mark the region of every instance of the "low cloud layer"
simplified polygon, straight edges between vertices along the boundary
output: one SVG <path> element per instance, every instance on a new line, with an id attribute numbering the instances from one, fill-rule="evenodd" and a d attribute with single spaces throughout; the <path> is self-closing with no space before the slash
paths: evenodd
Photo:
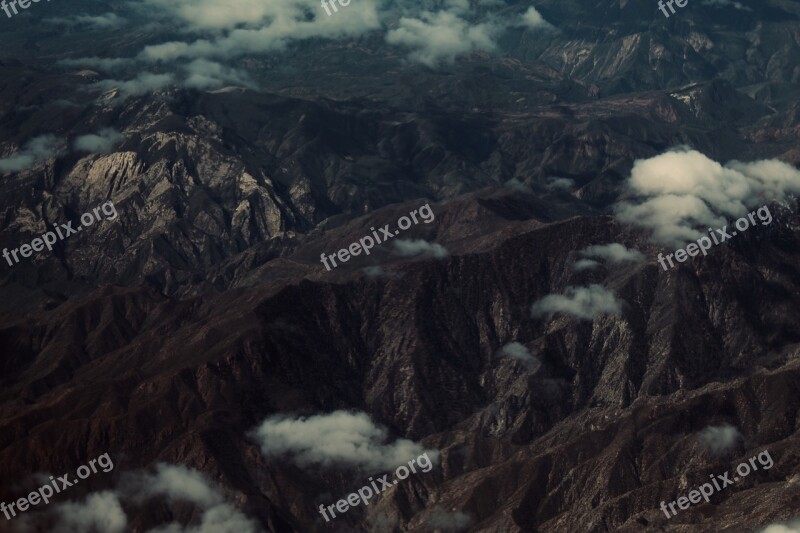
<path id="1" fill-rule="evenodd" d="M 534 318 L 551 315 L 555 313 L 561 313 L 585 320 L 592 320 L 602 315 L 609 314 L 619 314 L 621 310 L 621 305 L 612 292 L 597 284 L 593 284 L 587 287 L 567 287 L 564 295 L 554 294 L 546 296 L 532 305 L 531 314 Z"/>
<path id="2" fill-rule="evenodd" d="M 232 0 L 223 4 L 216 0 L 145 0 L 140 4 L 127 5 L 130 10 L 148 14 L 151 28 L 170 29 L 167 40 L 158 38 L 130 57 L 118 58 L 87 57 L 62 60 L 62 64 L 112 71 L 127 68 L 127 80 L 115 76 L 98 84 L 99 88 L 119 87 L 125 97 L 155 90 L 172 84 L 204 90 L 230 84 L 256 87 L 237 60 L 250 56 L 273 54 L 299 42 L 314 39 L 356 39 L 367 36 L 383 36 L 387 44 L 406 51 L 411 61 L 434 67 L 477 51 L 490 52 L 498 48 L 499 38 L 509 29 L 525 27 L 537 30 L 551 27 L 532 6 L 524 12 L 509 13 L 504 2 L 497 0 L 398 0 L 391 2 L 380 0 L 359 0 L 358 5 L 341 6 L 329 16 L 318 0 Z M 127 19 L 114 13 L 51 20 L 60 23 L 88 25 L 95 29 L 112 29 L 127 23 Z"/>
<path id="3" fill-rule="evenodd" d="M 412 240 L 407 240 L 399 239 L 394 242 L 395 253 L 400 256 L 407 257 L 419 255 L 424 255 L 438 259 L 442 259 L 448 256 L 447 250 L 441 245 L 437 243 L 430 243 L 422 239 Z"/>
<path id="4" fill-rule="evenodd" d="M 680 246 L 701 236 L 709 228 L 719 227 L 770 201 L 786 199 L 788 195 L 800 193 L 800 171 L 785 163 L 775 160 L 765 160 L 751 163 L 731 162 L 723 166 L 695 150 L 675 150 L 648 159 L 635 161 L 627 186 L 630 198 L 616 205 L 616 214 L 621 221 L 652 230 L 654 240 L 670 246 Z"/>
<path id="5" fill-rule="evenodd" d="M 742 436 L 736 427 L 728 424 L 723 424 L 719 426 L 710 426 L 701 431 L 699 435 L 699 439 L 712 455 L 723 455 L 730 451 L 742 438 Z"/>
<path id="6" fill-rule="evenodd" d="M 501 348 L 500 355 L 506 357 L 519 361 L 529 369 L 533 370 L 537 369 L 541 366 L 541 362 L 522 344 L 516 341 L 507 344 Z"/>
<path id="7" fill-rule="evenodd" d="M 171 41 L 146 47 L 140 56 L 142 60 L 155 62 L 182 59 L 224 59 L 246 54 L 271 52 L 283 49 L 290 41 L 312 38 L 331 38 L 356 37 L 380 27 L 377 0 L 362 0 L 357 8 L 350 7 L 345 15 L 327 16 L 321 8 L 318 0 L 235 0 L 222 5 L 217 0 L 147 0 L 148 4 L 170 13 L 185 25 L 187 32 L 211 32 L 210 36 L 188 41 Z"/>
<path id="8" fill-rule="evenodd" d="M 399 439 L 389 444 L 384 442 L 389 438 L 387 429 L 374 423 L 367 414 L 338 411 L 332 413 L 298 418 L 279 415 L 267 419 L 252 433 L 266 457 L 286 456 L 301 467 L 314 465 L 331 466 L 355 466 L 369 469 L 390 470 L 426 452 L 435 464 L 438 460 L 438 451 L 425 449 L 421 446 L 407 439 Z"/>
<path id="9" fill-rule="evenodd" d="M 47 159 L 57 155 L 61 141 L 54 136 L 49 134 L 40 136 L 34 138 L 24 145 L 22 149 L 12 156 L 0 159 L 0 172 L 18 172 L 30 168 L 39 163 Z"/>

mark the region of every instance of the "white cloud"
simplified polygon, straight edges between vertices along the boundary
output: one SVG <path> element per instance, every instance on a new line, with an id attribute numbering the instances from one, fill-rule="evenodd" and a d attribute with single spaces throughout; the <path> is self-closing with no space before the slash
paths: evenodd
<path id="1" fill-rule="evenodd" d="M 73 145 L 76 150 L 94 153 L 109 153 L 114 147 L 123 137 L 119 132 L 112 128 L 103 128 L 96 134 L 89 134 L 80 136 L 75 139 Z"/>
<path id="2" fill-rule="evenodd" d="M 196 526 L 184 527 L 176 523 L 169 524 L 149 531 L 149 533 L 255 533 L 258 529 L 255 523 L 249 518 L 243 514 L 234 507 L 226 503 L 221 503 L 204 510 L 201 519 L 201 523 Z"/>
<path id="3" fill-rule="evenodd" d="M 177 523 L 166 524 L 150 530 L 149 533 L 256 533 L 259 529 L 256 523 L 233 506 L 225 502 L 223 495 L 201 472 L 183 466 L 158 463 L 155 473 L 144 472 L 124 473 L 117 491 L 105 491 L 89 495 L 84 503 L 67 502 L 57 507 L 59 521 L 56 531 L 67 533 L 92 533 L 96 531 L 106 533 L 120 533 L 127 530 L 127 518 L 119 500 L 121 499 L 138 506 L 153 497 L 165 497 L 170 504 L 177 502 L 190 502 L 203 511 L 198 525 L 185 527 Z"/>
<path id="4" fill-rule="evenodd" d="M 559 190 L 568 191 L 572 189 L 575 185 L 574 180 L 567 178 L 555 177 L 549 178 L 548 188 L 552 190 Z"/>
<path id="5" fill-rule="evenodd" d="M 20 150 L 15 155 L 0 159 L 0 172 L 16 172 L 30 168 L 39 163 L 57 154 L 60 141 L 53 135 L 48 134 L 35 137 L 32 139 Z"/>
<path id="6" fill-rule="evenodd" d="M 627 262 L 639 263 L 645 259 L 643 254 L 636 250 L 627 248 L 623 245 L 618 243 L 610 243 L 610 244 L 590 246 L 578 252 L 580 256 L 587 258 L 578 261 L 572 266 L 576 270 L 580 270 L 597 267 L 599 263 L 589 258 L 602 259 L 611 264 L 617 264 Z"/>
<path id="7" fill-rule="evenodd" d="M 217 88 L 226 85 L 237 85 L 247 87 L 253 87 L 254 85 L 247 74 L 236 69 L 211 61 L 204 59 L 197 59 L 184 66 L 187 73 L 187 77 L 182 84 L 190 88 L 203 89 Z"/>
<path id="8" fill-rule="evenodd" d="M 603 314 L 617 314 L 621 312 L 621 305 L 612 292 L 599 285 L 593 284 L 588 287 L 566 287 L 566 295 L 551 294 L 534 303 L 531 308 L 531 313 L 534 318 L 555 313 L 562 313 L 576 317 L 580 319 L 591 320 Z"/>
<path id="9" fill-rule="evenodd" d="M 438 462 L 438 450 L 426 450 L 421 446 L 407 439 L 399 439 L 390 444 L 382 444 L 388 439 L 388 431 L 384 427 L 374 424 L 367 414 L 338 411 L 332 413 L 298 418 L 278 415 L 267 418 L 253 433 L 254 438 L 258 441 L 264 454 L 269 457 L 289 455 L 295 463 L 303 467 L 319 464 L 324 466 L 349 465 L 372 469 L 392 469 L 426 452 L 430 455 L 434 463 Z"/>
<path id="10" fill-rule="evenodd" d="M 127 518 L 115 493 L 108 491 L 104 491 L 88 495 L 84 503 L 67 502 L 59 505 L 57 509 L 59 520 L 57 531 L 65 533 L 84 533 L 92 531 L 101 531 L 105 533 L 121 533 L 126 529 Z"/>
<path id="11" fill-rule="evenodd" d="M 410 240 L 399 239 L 394 242 L 395 252 L 399 255 L 404 257 L 415 256 L 421 254 L 435 258 L 442 259 L 448 256 L 447 250 L 441 245 L 437 243 L 430 243 L 422 239 Z"/>
<path id="12" fill-rule="evenodd" d="M 719 426 L 710 426 L 701 431 L 699 435 L 700 440 L 713 455 L 722 455 L 728 452 L 742 437 L 737 428 L 728 424 L 723 424 Z"/>
<path id="13" fill-rule="evenodd" d="M 317 0 L 236 0 L 222 4 L 215 0 L 149 0 L 149 3 L 175 15 L 191 31 L 215 30 L 214 35 L 190 42 L 174 41 L 146 47 L 140 57 L 147 61 L 163 61 L 184 58 L 229 58 L 244 54 L 270 52 L 283 49 L 290 41 L 314 38 L 329 38 L 356 37 L 381 27 L 377 0 L 362 0 L 358 7 L 350 6 L 345 13 L 341 11 L 334 16 L 327 16 Z"/>
<path id="14" fill-rule="evenodd" d="M 389 31 L 386 36 L 386 41 L 391 44 L 405 46 L 413 49 L 410 58 L 432 68 L 441 62 L 452 63 L 456 57 L 479 50 L 492 51 L 496 48 L 495 37 L 502 30 L 501 26 L 493 22 L 488 22 L 472 25 L 458 15 L 456 11 L 440 11 L 435 13 L 431 12 L 423 12 L 419 18 L 401 17 L 397 28 Z"/>
<path id="15" fill-rule="evenodd" d="M 124 96 L 132 96 L 142 94 L 171 85 L 175 83 L 175 77 L 171 74 L 159 74 L 148 72 L 142 72 L 133 79 L 124 81 L 111 79 L 101 81 L 94 84 L 97 87 L 105 90 L 118 89 Z"/>
<path id="16" fill-rule="evenodd" d="M 205 478 L 201 472 L 186 467 L 182 465 L 172 465 L 161 463 L 156 466 L 156 475 L 146 474 L 144 478 L 147 482 L 142 485 L 143 496 L 151 496 L 164 495 L 171 501 L 188 501 L 205 508 L 222 502 L 223 498 L 210 484 Z"/>
<path id="17" fill-rule="evenodd" d="M 461 531 L 469 527 L 472 521 L 470 516 L 460 511 L 453 510 L 450 513 L 440 506 L 436 506 L 430 512 L 425 522 L 427 526 L 444 531 Z"/>
<path id="18" fill-rule="evenodd" d="M 535 7 L 531 6 L 524 14 L 522 18 L 523 25 L 529 28 L 552 28 L 553 26 L 545 20 Z"/>
<path id="19" fill-rule="evenodd" d="M 617 204 L 616 211 L 619 220 L 653 230 L 653 239 L 668 245 L 680 246 L 703 235 L 706 228 L 722 227 L 729 220 L 743 215 L 754 208 L 773 200 L 784 200 L 788 194 L 800 193 L 800 171 L 785 163 L 775 160 L 767 160 L 751 163 L 731 162 L 723 166 L 695 150 L 677 150 L 635 162 L 628 183 L 630 198 Z"/>
<path id="20" fill-rule="evenodd" d="M 575 271 L 579 271 L 599 267 L 601 263 L 597 261 L 589 259 L 582 259 L 574 262 L 573 268 Z"/>
<path id="21" fill-rule="evenodd" d="M 795 522 L 787 524 L 776 524 L 770 525 L 764 529 L 759 532 L 762 533 L 800 533 L 800 522 Z"/>
<path id="22" fill-rule="evenodd" d="M 521 343 L 514 341 L 503 346 L 499 353 L 503 356 L 518 360 L 529 369 L 534 370 L 538 369 L 541 365 L 540 361 Z"/>

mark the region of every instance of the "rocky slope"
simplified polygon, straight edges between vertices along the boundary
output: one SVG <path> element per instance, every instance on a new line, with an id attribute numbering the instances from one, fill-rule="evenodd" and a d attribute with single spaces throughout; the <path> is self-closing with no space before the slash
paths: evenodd
<path id="1" fill-rule="evenodd" d="M 0 181 L 0 248 L 13 248 L 112 199 L 118 214 L 0 273 L 0 499 L 8 502 L 37 487 L 40 472 L 64 473 L 107 451 L 117 464 L 113 472 L 89 477 L 58 503 L 125 486 L 125 475 L 161 462 L 186 465 L 204 473 L 240 511 L 265 531 L 651 531 L 750 532 L 797 517 L 799 462 L 797 450 L 800 275 L 800 222 L 796 198 L 770 204 L 775 221 L 665 273 L 655 259 L 665 248 L 613 216 L 635 162 L 684 144 L 717 161 L 777 159 L 800 168 L 797 2 L 769 0 L 745 9 L 705 9 L 664 21 L 654 5 L 620 1 L 541 0 L 536 7 L 558 31 L 538 39 L 519 27 L 505 33 L 495 54 L 476 52 L 438 69 L 407 63 L 378 36 L 297 43 L 281 55 L 241 59 L 260 89 L 233 85 L 209 91 L 172 86 L 136 95 L 98 84 L 109 73 L 56 62 L 69 56 L 134 54 L 153 38 L 166 39 L 157 25 L 125 28 L 91 39 L 19 18 L 0 60 L 0 156 L 18 154 L 33 137 L 53 134 L 57 149 L 26 169 L 4 172 Z M 362 486 L 378 469 L 307 465 L 265 455 L 251 431 L 271 415 L 309 416 L 338 410 L 366 413 L 390 432 L 441 452 L 435 468 L 388 489 L 382 497 L 327 524 L 317 510 Z M 389 242 L 328 272 L 319 260 L 427 203 L 436 217 L 402 234 L 446 247 L 447 257 L 405 257 Z M 530 305 L 550 294 L 595 284 L 608 288 L 623 302 L 620 312 L 582 321 L 566 315 L 532 317 Z M 775 467 L 761 470 L 668 520 L 659 507 L 766 449 Z M 128 531 L 143 532 L 173 521 L 196 526 L 203 519 L 200 508 L 155 498 L 144 505 L 123 501 Z M 644 253 L 643 262 L 578 270 L 578 249 L 616 242 Z M 53 507 L 26 519 L 0 520 L 0 531 L 62 531 Z M 736 427 L 741 435 L 725 454 L 711 454 L 696 435 L 722 423 Z M 121 133 L 113 148 L 88 152 L 74 148 L 76 139 L 109 127 Z M 534 368 L 498 352 L 511 341 L 523 344 L 542 364 Z M 498 12 L 519 17 L 528 3 L 507 1 Z"/>

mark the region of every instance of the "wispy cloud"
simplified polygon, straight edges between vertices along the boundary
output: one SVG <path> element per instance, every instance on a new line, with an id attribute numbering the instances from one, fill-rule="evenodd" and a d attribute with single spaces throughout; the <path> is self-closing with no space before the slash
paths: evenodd
<path id="1" fill-rule="evenodd" d="M 112 128 L 103 128 L 95 134 L 88 134 L 77 137 L 73 143 L 73 146 L 75 150 L 93 153 L 107 153 L 113 150 L 114 146 L 123 138 L 121 133 Z"/>
<path id="2" fill-rule="evenodd" d="M 177 82 L 173 74 L 158 74 L 150 72 L 142 72 L 134 78 L 130 80 L 117 80 L 111 79 L 103 80 L 93 85 L 104 90 L 118 89 L 124 96 L 133 96 L 142 94 L 169 86 Z"/>
<path id="3" fill-rule="evenodd" d="M 49 134 L 33 138 L 19 151 L 15 155 L 0 159 L 0 171 L 5 172 L 18 172 L 32 167 L 36 164 L 56 155 L 61 142 L 57 137 Z"/>
<path id="4" fill-rule="evenodd" d="M 514 341 L 503 346 L 500 351 L 500 355 L 519 361 L 530 370 L 536 370 L 541 366 L 541 362 L 521 343 Z"/>
<path id="5" fill-rule="evenodd" d="M 623 245 L 618 243 L 610 243 L 610 244 L 590 246 L 578 252 L 583 259 L 576 262 L 573 267 L 576 270 L 580 270 L 597 267 L 601 263 L 589 258 L 601 259 L 611 264 L 618 264 L 627 262 L 634 263 L 642 262 L 645 258 L 643 254 L 636 250 L 627 248 Z"/>
<path id="6" fill-rule="evenodd" d="M 714 455 L 722 455 L 726 453 L 743 438 L 737 428 L 729 424 L 723 424 L 718 426 L 710 426 L 701 431 L 699 435 L 699 439 L 708 450 Z"/>

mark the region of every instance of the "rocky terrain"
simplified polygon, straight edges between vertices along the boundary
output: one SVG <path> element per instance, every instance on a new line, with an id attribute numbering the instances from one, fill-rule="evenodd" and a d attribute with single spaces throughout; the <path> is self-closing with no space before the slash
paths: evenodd
<path id="1" fill-rule="evenodd" d="M 12 249 L 111 200 L 118 214 L 0 272 L 0 500 L 9 503 L 41 486 L 42 473 L 61 475 L 108 451 L 116 468 L 90 477 L 48 506 L 0 523 L 0 531 L 276 531 L 754 532 L 799 518 L 800 238 L 796 173 L 800 165 L 800 3 L 783 0 L 718 7 L 698 0 L 666 20 L 652 2 L 540 0 L 535 7 L 550 26 L 542 31 L 510 25 L 492 50 L 479 49 L 433 66 L 411 61 L 377 32 L 296 41 L 275 52 L 240 54 L 230 61 L 249 81 L 205 88 L 176 82 L 133 91 L 131 63 L 70 64 L 71 58 L 131 58 L 145 46 L 170 40 L 180 33 L 122 2 L 106 8 L 92 2 L 38 5 L 52 17 L 73 16 L 73 10 L 119 10 L 131 23 L 89 34 L 80 24 L 60 32 L 27 13 L 0 30 L 7 44 L 0 58 L 0 248 Z M 754 207 L 768 204 L 774 219 L 665 272 L 655 258 L 677 249 L 619 213 L 645 193 L 634 187 L 637 164 L 679 147 L 695 150 L 713 162 L 780 160 L 788 166 L 765 168 L 764 202 L 738 190 L 727 165 L 708 193 L 701 182 L 686 188 L 709 203 L 721 195 Z M 295 457 L 271 454 L 253 431 L 274 417 L 307 418 L 336 412 L 365 413 L 389 434 L 384 447 L 407 439 L 420 449 L 439 451 L 434 468 L 391 487 L 380 498 L 326 522 L 318 511 L 392 469 L 343 461 L 304 464 Z M 228 521 L 213 522 L 209 506 L 132 482 L 134 472 L 153 471 L 161 463 L 197 469 L 227 501 Z M 328 272 L 319 260 L 426 204 L 436 217 Z M 775 467 L 758 471 L 668 519 L 659 507 L 767 449 Z M 565 312 L 536 314 L 535 302 L 595 285 L 614 294 L 620 308 L 586 318 Z M 639 259 L 578 267 L 588 247 L 615 243 L 640 253 Z M 524 15 L 528 2 L 471 2 L 471 22 Z M 447 256 L 402 254 L 398 239 L 419 239 L 445 247 Z M 413 2 L 387 2 L 386 27 L 397 28 Z M 736 427 L 721 452 L 708 445 L 708 428 Z M 115 505 L 73 507 L 106 490 Z M 535 362 L 503 351 L 518 342 Z M 664 170 L 679 181 L 692 173 L 677 167 Z M 427 10 L 459 2 L 421 2 Z"/>

